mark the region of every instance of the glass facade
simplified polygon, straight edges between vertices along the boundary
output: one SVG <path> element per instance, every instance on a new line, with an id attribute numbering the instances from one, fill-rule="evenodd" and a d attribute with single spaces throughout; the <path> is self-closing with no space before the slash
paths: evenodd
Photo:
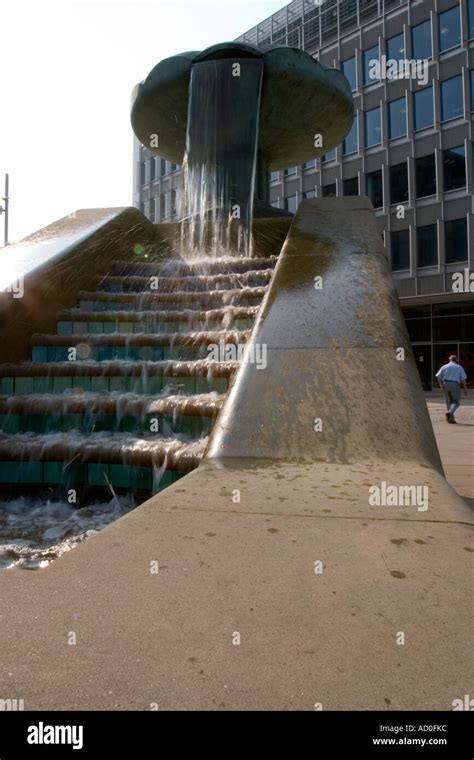
<path id="1" fill-rule="evenodd" d="M 407 126 L 406 115 L 407 117 L 405 96 L 403 97 L 388 103 L 388 117 L 389 139 L 393 139 L 399 137 L 406 136 Z"/>
<path id="2" fill-rule="evenodd" d="M 342 62 L 342 70 L 344 74 L 348 80 L 352 90 L 353 91 L 357 90 L 356 60 L 355 56 Z"/>
<path id="3" fill-rule="evenodd" d="M 441 53 L 460 44 L 461 38 L 460 7 L 457 5 L 452 8 L 444 12 L 438 14 L 439 44 L 439 49 Z"/>
<path id="4" fill-rule="evenodd" d="M 364 116 L 365 118 L 365 147 L 370 147 L 381 143 L 381 120 L 380 107 L 378 107 L 365 112 Z"/>
<path id="5" fill-rule="evenodd" d="M 431 155 L 420 157 L 415 160 L 415 173 L 416 197 L 419 198 L 435 195 L 437 190 L 436 179 L 436 159 L 434 154 Z"/>
<path id="6" fill-rule="evenodd" d="M 407 202 L 409 197 L 408 180 L 408 170 L 407 161 L 389 168 L 390 186 L 390 204 L 397 204 Z"/>
<path id="7" fill-rule="evenodd" d="M 464 146 L 460 146 L 443 152 L 444 191 L 454 190 L 465 187 L 466 183 L 466 173 L 465 150 Z"/>
<path id="8" fill-rule="evenodd" d="M 414 128 L 417 130 L 432 127 L 434 123 L 434 113 L 433 90 L 432 84 L 429 86 L 417 91 L 413 94 L 414 112 Z"/>
<path id="9" fill-rule="evenodd" d="M 402 230 L 391 233 L 391 251 L 392 267 L 393 271 L 406 270 L 410 268 L 410 254 L 409 231 L 407 228 Z"/>
<path id="10" fill-rule="evenodd" d="M 355 178 L 350 178 L 343 181 L 343 196 L 355 196 L 359 195 L 359 181 L 358 177 L 353 177 Z"/>
<path id="11" fill-rule="evenodd" d="M 411 31 L 412 39 L 412 55 L 414 59 L 419 60 L 428 59 L 432 57 L 432 46 L 431 23 L 429 19 L 412 27 Z"/>
<path id="12" fill-rule="evenodd" d="M 343 142 L 343 155 L 347 155 L 358 151 L 358 125 L 357 116 L 355 116 L 352 126 L 349 132 Z"/>
<path id="13" fill-rule="evenodd" d="M 438 251 L 437 228 L 437 224 L 432 224 L 428 225 L 417 227 L 416 233 L 417 241 L 417 266 L 420 267 L 436 266 L 438 263 Z"/>
<path id="14" fill-rule="evenodd" d="M 363 82 L 364 86 L 374 84 L 378 79 L 375 74 L 374 62 L 379 60 L 379 46 L 377 45 L 363 51 Z"/>
<path id="15" fill-rule="evenodd" d="M 467 221 L 465 217 L 459 219 L 451 220 L 445 222 L 445 259 L 446 263 L 451 263 L 464 262 L 468 260 L 467 237 Z"/>
<path id="16" fill-rule="evenodd" d="M 463 116 L 464 112 L 462 74 L 440 82 L 441 94 L 441 115 L 442 121 L 445 121 Z"/>
<path id="17" fill-rule="evenodd" d="M 378 170 L 366 175 L 366 192 L 372 203 L 374 208 L 378 208 L 383 207 L 383 185 L 382 170 Z"/>

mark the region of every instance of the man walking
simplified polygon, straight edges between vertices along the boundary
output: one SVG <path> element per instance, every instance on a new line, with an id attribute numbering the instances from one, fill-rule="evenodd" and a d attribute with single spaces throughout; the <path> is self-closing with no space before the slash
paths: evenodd
<path id="1" fill-rule="evenodd" d="M 464 395 L 467 395 L 467 386 L 466 382 L 467 376 L 462 366 L 458 364 L 456 355 L 449 356 L 449 363 L 442 366 L 436 374 L 439 386 L 444 390 L 448 412 L 446 414 L 447 421 L 452 424 L 457 422 L 454 417 L 454 412 L 460 407 L 461 389 L 461 385 L 464 389 Z"/>

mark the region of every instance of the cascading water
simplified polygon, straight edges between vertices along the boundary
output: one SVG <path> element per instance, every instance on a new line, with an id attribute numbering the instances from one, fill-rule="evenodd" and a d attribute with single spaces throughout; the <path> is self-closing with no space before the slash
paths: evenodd
<path id="1" fill-rule="evenodd" d="M 193 63 L 189 87 L 188 115 L 183 177 L 182 240 L 182 255 L 188 258 L 201 257 L 204 251 L 209 256 L 218 257 L 232 253 L 239 256 L 251 256 L 253 206 L 256 170 L 260 101 L 264 62 L 259 58 L 230 58 Z"/>

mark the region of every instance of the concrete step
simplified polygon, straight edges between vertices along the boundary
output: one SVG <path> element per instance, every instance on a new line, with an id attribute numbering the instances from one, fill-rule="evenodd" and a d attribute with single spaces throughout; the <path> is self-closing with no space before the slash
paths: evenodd
<path id="1" fill-rule="evenodd" d="M 226 393 L 232 376 L 239 366 L 238 362 L 215 362 L 206 360 L 182 362 L 171 361 L 155 362 L 138 361 L 130 362 L 117 360 L 100 362 L 52 362 L 48 363 L 30 362 L 0 364 L 0 395 L 29 395 L 37 393 L 70 393 L 74 391 L 105 393 L 109 392 L 146 394 L 177 393 L 188 396 L 208 392 Z"/>
<path id="2" fill-rule="evenodd" d="M 214 421 L 222 405 L 224 396 L 213 393 L 188 396 L 173 395 L 161 398 L 132 394 L 77 393 L 67 395 L 37 394 L 22 396 L 0 397 L 0 433 L 15 434 L 29 431 L 42 434 L 75 430 L 90 434 L 103 430 L 141 434 L 159 432 L 161 436 L 186 435 L 192 438 L 199 438 L 210 433 Z"/>
<path id="3" fill-rule="evenodd" d="M 124 293 L 135 292 L 141 293 L 206 292 L 214 290 L 227 290 L 248 287 L 264 286 L 268 284 L 273 274 L 273 268 L 264 270 L 251 270 L 247 272 L 210 275 L 194 275 L 185 277 L 139 276 L 128 274 L 96 278 L 96 289 L 102 292 Z"/>
<path id="4" fill-rule="evenodd" d="M 253 326 L 259 307 L 228 307 L 223 309 L 216 309 L 205 311 L 114 311 L 107 312 L 99 311 L 86 311 L 76 308 L 65 310 L 59 313 L 57 331 L 62 335 L 93 333 L 133 332 L 138 333 L 164 333 L 185 332 L 203 330 L 217 330 L 226 328 L 249 329 Z"/>
<path id="5" fill-rule="evenodd" d="M 191 361 L 208 358 L 210 350 L 218 344 L 233 346 L 244 344 L 250 336 L 250 331 L 236 330 L 230 331 L 222 330 L 205 332 L 164 334 L 130 333 L 70 335 L 32 335 L 31 342 L 33 349 L 32 361 L 37 362 L 86 361 L 111 361 L 115 360 L 138 361 L 149 361 L 178 360 Z M 71 357 L 71 348 L 75 349 L 76 353 L 75 357 Z"/>
<path id="6" fill-rule="evenodd" d="M 92 311 L 113 310 L 148 310 L 165 306 L 172 310 L 188 308 L 193 308 L 199 311 L 227 306 L 256 306 L 265 295 L 266 287 L 260 287 L 192 293 L 183 291 L 170 293 L 112 293 L 89 291 L 79 291 L 80 309 Z"/>
<path id="7" fill-rule="evenodd" d="M 213 259 L 203 258 L 190 263 L 180 259 L 171 259 L 156 262 L 144 261 L 129 262 L 120 260 L 113 263 L 112 268 L 112 275 L 161 276 L 174 276 L 183 277 L 187 276 L 242 273 L 252 270 L 258 270 L 273 269 L 279 256 L 268 256 L 270 257 L 248 258 L 241 257 L 237 258 L 227 257 L 219 259 Z"/>

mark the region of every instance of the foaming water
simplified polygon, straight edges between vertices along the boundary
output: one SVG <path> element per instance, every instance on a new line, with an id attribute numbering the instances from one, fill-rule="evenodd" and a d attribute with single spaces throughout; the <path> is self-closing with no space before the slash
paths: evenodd
<path id="1" fill-rule="evenodd" d="M 21 568 L 26 569 L 35 569 L 44 568 L 54 560 L 101 530 L 109 524 L 133 509 L 136 505 L 131 495 L 115 497 L 107 502 L 97 502 L 79 509 L 67 502 L 42 499 L 21 498 L 6 502 L 0 502 L 0 568 L 5 569 Z"/>

